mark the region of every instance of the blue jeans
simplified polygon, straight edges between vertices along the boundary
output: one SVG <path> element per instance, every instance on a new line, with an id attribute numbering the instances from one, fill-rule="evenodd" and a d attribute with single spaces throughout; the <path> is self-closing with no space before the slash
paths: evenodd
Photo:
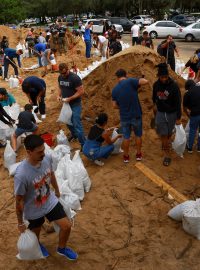
<path id="1" fill-rule="evenodd" d="M 130 139 L 132 129 L 134 132 L 136 137 L 142 137 L 142 118 L 132 118 L 131 120 L 123 122 L 121 122 L 122 132 L 125 140 L 126 139 Z"/>
<path id="2" fill-rule="evenodd" d="M 196 116 L 191 116 L 190 119 L 190 125 L 189 138 L 188 147 L 192 149 L 194 142 L 197 131 L 200 132 L 200 115 Z M 198 134 L 198 148 L 200 148 L 200 137 Z"/>
<path id="3" fill-rule="evenodd" d="M 112 153 L 114 149 L 114 145 L 113 144 L 104 146 L 101 146 L 101 143 L 96 141 L 97 140 L 89 140 L 87 139 L 83 147 L 83 152 L 85 156 L 89 158 L 89 159 L 94 161 L 95 160 L 102 158 L 108 158 L 108 156 Z"/>
<path id="4" fill-rule="evenodd" d="M 85 142 L 85 138 L 83 128 L 81 121 L 81 113 L 82 109 L 81 104 L 77 104 L 79 105 L 70 105 L 72 111 L 72 115 L 71 122 L 72 120 L 72 125 L 67 125 L 71 133 L 72 137 L 77 138 L 78 138 L 79 142 L 80 142 L 81 146 L 83 146 Z"/>
<path id="5" fill-rule="evenodd" d="M 39 67 L 40 67 L 44 66 L 42 65 L 41 56 L 38 56 L 38 61 Z"/>
<path id="6" fill-rule="evenodd" d="M 86 58 L 90 58 L 91 46 L 92 48 L 91 43 L 91 41 L 87 40 L 89 41 L 85 41 L 86 47 Z"/>

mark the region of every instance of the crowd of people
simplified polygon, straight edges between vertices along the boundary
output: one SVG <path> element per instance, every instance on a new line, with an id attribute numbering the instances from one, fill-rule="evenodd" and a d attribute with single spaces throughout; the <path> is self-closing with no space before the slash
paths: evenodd
<path id="1" fill-rule="evenodd" d="M 44 121 L 46 117 L 46 106 L 45 102 L 46 90 L 45 80 L 34 76 L 29 76 L 22 82 L 22 90 L 25 94 L 29 102 L 24 106 L 24 110 L 19 114 L 17 127 L 11 139 L 14 151 L 17 152 L 17 138 L 24 133 L 30 132 L 34 133 L 25 137 L 24 144 L 28 157 L 18 166 L 14 181 L 14 186 L 16 198 L 16 210 L 19 230 L 21 234 L 27 229 L 23 218 L 29 221 L 28 228 L 34 232 L 39 239 L 41 229 L 45 216 L 49 221 L 53 221 L 60 227 L 57 253 L 71 260 L 77 260 L 78 254 L 70 248 L 65 246 L 70 235 L 71 225 L 58 199 L 60 195 L 55 176 L 52 167 L 52 160 L 44 152 L 44 141 L 38 134 L 38 126 L 32 112 L 39 113 Z M 95 123 L 90 129 L 88 135 L 85 134 L 81 118 L 82 104 L 81 100 L 84 93 L 83 83 L 79 76 L 71 71 L 67 63 L 60 63 L 58 81 L 58 102 L 64 102 L 69 104 L 72 112 L 71 125 L 67 125 L 70 132 L 69 141 L 78 140 L 83 154 L 97 165 L 104 166 L 103 160 L 108 158 L 113 152 L 115 142 L 119 139 L 123 138 L 122 146 L 124 163 L 128 163 L 130 159 L 129 153 L 130 151 L 131 133 L 134 132 L 136 145 L 136 160 L 141 161 L 143 157 L 142 152 L 142 137 L 143 133 L 142 112 L 138 89 L 150 83 L 144 78 L 128 78 L 126 69 L 118 69 L 115 74 L 118 81 L 112 92 L 112 103 L 114 108 L 119 111 L 120 125 L 116 136 L 112 137 L 114 128 L 108 126 L 109 115 L 103 112 L 97 115 Z M 156 130 L 161 139 L 163 154 L 163 166 L 169 166 L 171 162 L 171 143 L 175 125 L 180 125 L 182 112 L 181 108 L 182 102 L 179 86 L 169 75 L 169 69 L 168 64 L 174 69 L 171 51 L 177 50 L 170 35 L 161 45 L 160 50 L 168 62 L 158 64 L 158 78 L 153 85 L 152 97 L 153 109 Z M 187 145 L 188 152 L 192 154 L 196 134 L 200 129 L 200 88 L 194 80 L 188 80 L 185 85 L 186 92 L 183 99 L 183 105 L 184 111 L 190 120 L 190 130 Z M 91 34 L 92 22 L 89 22 L 85 29 L 84 38 L 86 49 L 86 57 L 90 58 L 92 39 L 104 58 L 116 53 L 116 44 L 119 38 L 118 34 L 114 28 L 106 29 L 105 35 Z M 58 35 L 58 29 L 53 28 L 46 33 L 42 33 L 38 38 L 40 42 L 36 43 L 31 29 L 27 36 L 27 40 L 30 58 L 35 50 L 40 53 L 41 59 L 45 54 L 46 60 L 39 59 L 47 64 L 52 54 L 56 53 L 56 48 L 47 48 L 49 41 L 60 37 L 59 43 L 64 48 L 63 37 Z M 4 88 L 0 88 L 0 120 L 11 127 L 16 123 L 6 112 L 3 107 L 13 105 L 17 100 Z M 15 75 L 19 75 L 13 58 L 17 58 L 20 67 L 20 55 L 23 51 L 11 49 L 4 39 L 2 50 L 5 56 L 4 65 L 8 65 L 5 69 L 6 76 L 9 64 L 13 66 Z M 138 44 L 154 49 L 153 43 L 146 32 L 140 37 L 138 28 L 135 23 L 132 30 L 133 45 Z M 49 256 L 47 249 L 39 242 L 44 258 Z M 193 57 L 185 66 L 194 66 Z M 197 144 L 197 151 L 200 152 L 200 135 Z M 199 68 L 195 69 L 197 79 Z M 50 185 L 52 185 L 55 192 L 51 191 Z M 199 60 L 199 51 L 195 52 Z M 195 60 L 197 66 L 200 62 Z"/>

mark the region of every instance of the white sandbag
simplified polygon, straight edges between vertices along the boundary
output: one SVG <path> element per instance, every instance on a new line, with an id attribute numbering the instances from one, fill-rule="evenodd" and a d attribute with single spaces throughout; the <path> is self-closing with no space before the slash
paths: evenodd
<path id="1" fill-rule="evenodd" d="M 18 162 L 14 164 L 9 167 L 9 174 L 10 176 L 14 176 L 17 168 L 21 163 L 22 162 Z"/>
<path id="2" fill-rule="evenodd" d="M 123 140 L 123 136 L 122 138 L 118 138 L 115 142 L 114 145 L 114 149 L 112 153 L 113 154 L 117 154 L 121 152 L 121 147 Z M 114 129 L 112 134 L 111 139 L 115 139 L 113 138 L 117 137 L 118 134 L 117 129 Z"/>
<path id="3" fill-rule="evenodd" d="M 16 162 L 16 154 L 12 147 L 11 146 L 10 141 L 7 140 L 6 149 L 5 147 L 4 156 L 4 164 L 5 168 L 9 169 L 11 165 L 15 164 Z"/>
<path id="4" fill-rule="evenodd" d="M 11 136 L 14 134 L 16 127 L 7 127 L 9 128 L 5 129 L 5 135 L 7 140 L 10 140 Z"/>
<path id="5" fill-rule="evenodd" d="M 62 108 L 60 112 L 59 118 L 58 118 L 57 122 L 61 122 L 69 125 L 72 125 L 71 119 L 72 115 L 72 111 L 70 106 L 69 103 L 64 102 Z"/>
<path id="6" fill-rule="evenodd" d="M 63 130 L 60 130 L 59 133 L 56 138 L 57 138 L 57 144 L 60 145 L 58 144 L 65 145 L 69 145 L 68 139 L 67 139 L 66 135 L 65 135 Z"/>
<path id="7" fill-rule="evenodd" d="M 177 125 L 175 126 L 176 132 L 175 139 L 173 143 L 172 142 L 172 146 L 175 152 L 181 157 L 183 157 L 183 154 L 185 150 L 187 140 L 186 137 L 185 131 L 182 125 L 181 123 L 181 125 Z"/>
<path id="8" fill-rule="evenodd" d="M 19 238 L 17 244 L 18 252 L 17 258 L 21 260 L 33 260 L 40 259 L 44 258 L 40 248 L 37 236 L 31 231 L 27 229 L 24 233 L 21 234 Z"/>
<path id="9" fill-rule="evenodd" d="M 75 153 L 74 157 L 73 157 L 72 161 L 76 167 L 76 168 L 80 170 L 79 171 L 80 177 L 83 183 L 84 190 L 85 192 L 89 192 L 89 191 L 91 187 L 91 181 L 86 169 L 85 169 L 84 165 L 80 156 L 80 150 L 77 150 Z"/>
<path id="10" fill-rule="evenodd" d="M 168 212 L 168 216 L 173 219 L 177 221 L 182 221 L 183 215 L 183 213 L 185 209 L 193 207 L 193 206 L 195 202 L 196 201 L 189 200 L 184 202 L 180 204 L 179 204 L 174 207 Z"/>
<path id="11" fill-rule="evenodd" d="M 189 139 L 190 125 L 190 119 L 187 123 L 187 124 L 185 128 L 185 132 L 187 141 L 187 143 Z"/>
<path id="12" fill-rule="evenodd" d="M 18 118 L 20 111 L 20 105 L 16 103 L 15 103 L 11 106 L 10 106 L 9 110 L 9 114 L 13 120 L 14 118 L 15 122 Z M 14 79 L 16 79 L 15 77 Z"/>
<path id="13" fill-rule="evenodd" d="M 62 159 L 65 155 L 70 154 L 70 147 L 66 145 L 57 145 L 54 149 L 52 155 L 53 164 L 54 172 L 57 168 L 58 164 Z M 65 163 L 64 160 L 63 162 Z M 62 165 L 65 166 L 67 165 Z"/>
<path id="14" fill-rule="evenodd" d="M 199 240 L 200 240 L 200 199 L 197 199 L 194 203 L 194 204 L 189 207 L 185 208 L 183 212 L 183 216 L 182 220 L 183 228 L 186 232 L 194 236 L 195 237 Z"/>

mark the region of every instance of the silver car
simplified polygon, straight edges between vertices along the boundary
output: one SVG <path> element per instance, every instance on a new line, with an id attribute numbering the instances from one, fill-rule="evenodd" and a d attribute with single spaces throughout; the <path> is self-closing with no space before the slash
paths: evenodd
<path id="1" fill-rule="evenodd" d="M 184 28 L 180 28 L 179 30 L 178 37 L 181 38 L 185 39 L 187 41 L 200 40 L 200 22 L 198 22 L 191 24 Z"/>

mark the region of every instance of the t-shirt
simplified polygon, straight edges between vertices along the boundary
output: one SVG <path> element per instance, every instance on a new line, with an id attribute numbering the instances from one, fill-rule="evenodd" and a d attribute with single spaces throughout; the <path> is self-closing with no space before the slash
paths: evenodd
<path id="1" fill-rule="evenodd" d="M 167 54 L 168 55 L 168 59 L 173 58 L 174 58 L 174 50 L 176 49 L 176 45 L 175 45 L 174 41 L 171 41 L 168 46 L 169 47 L 163 48 L 162 49 L 162 56 L 163 56 L 167 58 Z M 166 41 L 166 40 L 162 42 L 161 41 L 161 45 L 167 42 Z"/>
<path id="2" fill-rule="evenodd" d="M 142 115 L 142 111 L 140 103 L 138 97 L 138 92 L 139 80 L 134 78 L 127 78 L 129 79 L 122 80 L 116 85 L 112 91 L 112 97 L 113 101 L 115 101 L 119 107 L 120 111 L 120 117 L 122 122 L 129 121 L 133 119 L 134 118 L 140 118 Z"/>
<path id="3" fill-rule="evenodd" d="M 146 39 L 145 39 L 141 36 L 139 39 L 139 44 L 142 44 L 143 45 L 144 40 L 145 42 L 145 47 L 146 47 L 150 48 L 153 43 L 151 38 L 149 37 Z"/>
<path id="4" fill-rule="evenodd" d="M 84 40 L 87 41 L 91 41 L 91 32 L 90 28 L 86 28 L 84 34 Z"/>
<path id="5" fill-rule="evenodd" d="M 58 83 L 61 90 L 62 99 L 63 98 L 65 98 L 73 96 L 76 92 L 76 88 L 80 87 L 82 84 L 82 82 L 79 76 L 72 72 L 69 72 L 69 73 L 68 77 L 63 77 L 61 74 L 58 78 Z M 81 100 L 81 98 L 79 97 L 69 102 L 70 105 L 76 105 L 80 104 Z"/>
<path id="6" fill-rule="evenodd" d="M 30 111 L 23 111 L 22 113 L 21 111 L 18 117 L 18 128 L 23 128 L 21 129 L 29 130 L 33 128 L 33 123 L 36 123 L 36 121 L 33 115 Z"/>
<path id="7" fill-rule="evenodd" d="M 37 96 L 40 92 L 41 91 L 45 89 L 46 89 L 46 84 L 44 80 L 39 78 L 35 76 L 31 76 L 27 77 L 23 82 L 22 85 L 22 89 L 24 92 L 28 92 L 30 94 L 34 94 L 32 95 Z M 25 87 L 25 83 L 28 82 L 30 86 L 28 89 Z"/>
<path id="8" fill-rule="evenodd" d="M 41 43 L 46 44 L 46 40 L 45 37 L 41 36 L 39 36 L 38 39 L 39 43 Z"/>
<path id="9" fill-rule="evenodd" d="M 58 202 L 58 199 L 50 188 L 51 178 L 51 174 L 53 171 L 52 166 L 52 162 L 51 157 L 45 156 L 41 163 L 38 167 L 31 165 L 27 160 L 23 160 L 21 164 L 17 167 L 16 172 L 14 179 L 14 189 L 15 195 L 19 195 L 24 196 L 24 216 L 26 220 L 30 219 L 31 220 L 40 218 L 47 214 L 55 207 Z"/>
<path id="10" fill-rule="evenodd" d="M 104 137 L 103 139 L 102 135 L 104 131 L 104 129 L 97 126 L 97 125 L 93 125 L 95 126 L 92 126 L 88 135 L 88 139 L 90 140 L 94 140 L 100 142 L 100 143 L 104 142 Z"/>
<path id="11" fill-rule="evenodd" d="M 0 101 L 0 103 L 3 107 L 6 106 L 10 106 L 14 103 L 16 103 L 16 101 L 13 95 L 9 93 L 8 92 L 8 96 L 7 100 Z"/>
<path id="12" fill-rule="evenodd" d="M 36 51 L 40 52 L 44 52 L 46 49 L 46 44 L 42 43 L 39 43 L 35 45 L 34 48 Z"/>
<path id="13" fill-rule="evenodd" d="M 131 29 L 132 37 L 138 37 L 139 36 L 139 32 L 140 28 L 139 25 L 135 24 L 136 25 L 133 25 Z"/>
<path id="14" fill-rule="evenodd" d="M 103 43 L 107 40 L 104 36 L 100 35 L 98 37 L 100 43 Z"/>
<path id="15" fill-rule="evenodd" d="M 200 114 L 200 86 L 194 86 L 193 88 L 185 93 L 183 101 L 183 106 L 187 108 L 191 111 L 190 114 L 192 116 L 199 116 Z"/>

